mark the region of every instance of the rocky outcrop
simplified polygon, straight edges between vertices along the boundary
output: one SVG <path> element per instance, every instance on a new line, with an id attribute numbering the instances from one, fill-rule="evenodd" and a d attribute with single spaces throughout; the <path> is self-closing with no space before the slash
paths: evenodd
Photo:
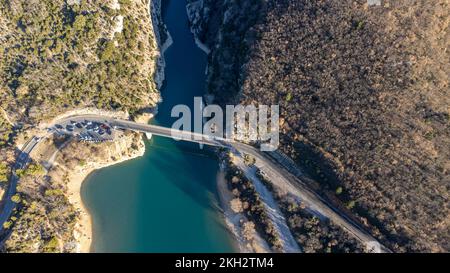
<path id="1" fill-rule="evenodd" d="M 165 64 L 164 53 L 167 49 L 173 42 L 173 41 L 165 25 L 162 21 L 161 14 L 161 0 L 151 0 L 149 3 L 149 14 L 151 17 L 153 29 L 153 32 L 156 38 L 158 49 L 159 47 L 159 55 L 157 59 L 157 65 L 155 74 L 154 79 L 158 87 L 161 88 L 163 84 L 165 77 L 164 73 L 165 69 Z"/>
<path id="2" fill-rule="evenodd" d="M 210 52 L 209 57 L 207 79 L 207 90 L 210 96 L 215 97 L 217 103 L 226 103 L 230 98 L 239 93 L 240 88 L 239 83 L 241 72 L 241 68 L 247 61 L 247 51 L 255 39 L 251 34 L 251 29 L 260 18 L 260 9 L 264 6 L 264 1 L 238 1 L 240 2 L 225 0 L 216 1 L 206 0 L 200 0 L 196 1 L 191 1 L 188 5 L 188 12 L 192 31 L 200 45 L 207 48 L 207 52 Z"/>
<path id="3" fill-rule="evenodd" d="M 191 27 L 191 32 L 193 33 L 197 46 L 201 49 L 207 54 L 209 54 L 210 50 L 208 46 L 201 41 L 199 37 L 203 31 L 203 23 L 205 20 L 209 20 L 210 10 L 208 6 L 204 5 L 204 0 L 199 0 L 197 1 L 191 2 L 187 4 L 186 8 Z"/>
<path id="4" fill-rule="evenodd" d="M 158 89 L 163 83 L 164 60 L 162 52 L 170 45 L 170 36 L 162 38 L 159 29 L 166 30 L 160 20 L 160 1 L 123 1 L 111 0 L 104 3 L 89 3 L 81 6 L 79 1 L 70 1 L 69 11 L 75 13 L 79 19 L 73 22 L 73 27 L 84 34 L 76 36 L 76 43 L 84 45 L 86 50 L 72 63 L 57 66 L 65 69 L 69 65 L 66 74 L 77 87 L 77 92 L 83 93 L 85 85 L 96 83 L 88 79 L 93 76 L 98 83 L 96 88 L 91 88 L 83 98 L 84 102 L 72 103 L 78 99 L 59 81 L 51 81 L 63 89 L 52 90 L 51 100 L 60 95 L 66 99 L 71 98 L 70 105 L 59 101 L 50 112 L 34 105 L 21 111 L 16 106 L 15 97 L 3 101 L 10 93 L 0 91 L 6 114 L 10 112 L 18 113 L 18 120 L 30 121 L 26 116 L 36 117 L 33 123 L 22 128 L 22 134 L 12 141 L 16 146 L 24 142 L 26 136 L 44 136 L 47 125 L 56 119 L 78 114 L 99 114 L 126 119 L 132 117 L 143 122 L 148 122 L 155 112 L 154 106 L 160 99 Z M 82 144 L 58 138 L 42 140 L 32 151 L 33 166 L 45 166 L 45 174 L 38 173 L 21 177 L 19 181 L 15 198 L 17 202 L 17 209 L 8 222 L 0 240 L 2 247 L 1 251 L 16 252 L 88 252 L 91 239 L 90 217 L 83 208 L 79 194 L 82 181 L 92 171 L 143 155 L 145 151 L 142 135 L 135 133 L 126 133 L 114 142 L 95 144 Z M 90 48 L 87 39 L 94 39 L 98 33 L 104 34 L 105 40 L 98 52 L 99 56 L 85 56 L 84 52 L 97 51 Z M 53 70 L 53 66 L 44 64 L 42 70 L 58 78 L 60 70 Z M 26 11 L 41 12 L 36 6 L 20 3 L 15 3 Z M 107 25 L 105 18 L 98 18 L 92 10 L 107 14 L 115 25 Z M 61 24 L 59 9 L 56 14 L 41 14 L 42 19 L 51 18 Z M 0 158 L 6 157 L 7 152 L 0 143 Z M 116 86 L 129 83 L 122 88 L 119 95 L 115 94 Z M 117 99 L 117 104 L 105 99 L 108 95 Z M 45 81 L 35 81 L 40 83 L 35 88 L 45 88 Z M 28 95 L 28 88 L 21 88 L 22 96 Z M 27 103 L 42 103 L 42 101 L 27 100 Z M 134 88 L 138 88 L 140 92 L 127 93 Z M 40 17 L 36 16 L 29 20 L 39 21 Z M 68 25 L 64 25 L 69 33 L 72 26 Z M 0 82 L 1 91 L 7 82 Z M 90 34 L 85 34 L 97 27 L 96 23 L 100 25 Z M 46 12 L 51 13 L 53 9 L 42 9 Z M 123 73 L 134 73 L 125 78 Z M 18 10 L 0 10 L 14 13 Z M 53 5 L 63 4 L 61 0 Z M 56 48 L 47 43 L 52 50 Z M 111 8 L 102 8 L 106 4 Z M 54 41 L 56 45 L 63 41 Z M 44 115 L 39 115 L 43 111 L 47 111 Z M 55 53 L 54 60 L 59 60 Z M 84 69 L 95 69 L 90 72 Z M 102 103 L 108 101 L 107 106 Z"/>

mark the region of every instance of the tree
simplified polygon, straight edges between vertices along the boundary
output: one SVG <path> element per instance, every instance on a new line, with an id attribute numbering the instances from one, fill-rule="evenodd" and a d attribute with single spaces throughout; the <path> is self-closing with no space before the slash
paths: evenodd
<path id="1" fill-rule="evenodd" d="M 84 167 L 87 163 L 88 162 L 84 159 L 80 159 L 78 164 L 80 165 L 78 166 Z"/>
<path id="2" fill-rule="evenodd" d="M 114 49 L 115 51 L 115 46 L 113 41 L 108 41 L 105 46 L 103 51 L 102 52 L 100 56 L 101 61 L 104 62 L 111 60 L 112 56 L 113 58 Z"/>
<path id="3" fill-rule="evenodd" d="M 243 208 L 241 200 L 239 198 L 235 198 L 230 201 L 230 203 L 231 209 L 236 213 L 241 213 L 243 210 Z"/>
<path id="4" fill-rule="evenodd" d="M 243 232 L 242 232 L 245 239 L 249 241 L 252 240 L 253 240 L 254 237 L 256 232 L 255 228 L 255 224 L 253 222 L 249 221 L 248 221 L 243 224 Z"/>
<path id="5" fill-rule="evenodd" d="M 5 223 L 4 221 L 3 228 L 5 229 L 9 229 L 12 225 L 13 224 L 12 221 L 6 221 Z"/>
<path id="6" fill-rule="evenodd" d="M 286 102 L 290 102 L 292 99 L 292 93 L 288 93 L 286 97 Z"/>
<path id="7" fill-rule="evenodd" d="M 47 253 L 52 252 L 56 252 L 58 249 L 59 245 L 59 241 L 57 237 L 55 236 L 54 236 L 44 244 L 43 251 Z"/>
<path id="8" fill-rule="evenodd" d="M 17 204 L 18 203 L 22 200 L 21 199 L 19 195 L 17 194 L 16 194 L 11 197 L 11 201 Z"/>
<path id="9" fill-rule="evenodd" d="M 119 0 L 119 4 L 122 5 L 128 5 L 132 2 L 129 0 Z"/>
<path id="10" fill-rule="evenodd" d="M 6 182 L 8 179 L 9 168 L 6 163 L 2 162 L 0 164 L 0 182 Z"/>
<path id="11" fill-rule="evenodd" d="M 44 174 L 45 172 L 45 170 L 43 166 L 39 164 L 30 164 L 26 170 L 25 171 L 25 175 L 39 176 Z"/>
<path id="12" fill-rule="evenodd" d="M 84 28 L 86 24 L 86 17 L 83 15 L 78 15 L 75 20 L 73 24 L 74 29 L 77 31 L 82 31 Z"/>
<path id="13" fill-rule="evenodd" d="M 346 206 L 349 210 L 350 209 L 354 208 L 354 207 L 356 204 L 356 202 L 352 200 L 353 201 L 349 201 Z"/>

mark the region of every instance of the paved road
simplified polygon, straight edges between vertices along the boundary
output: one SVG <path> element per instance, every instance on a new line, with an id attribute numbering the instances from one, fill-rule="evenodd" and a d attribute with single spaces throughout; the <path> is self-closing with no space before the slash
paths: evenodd
<path id="1" fill-rule="evenodd" d="M 373 237 L 367 232 L 357 223 L 335 208 L 328 202 L 315 192 L 310 189 L 306 183 L 302 181 L 302 177 L 298 177 L 293 175 L 283 166 L 278 163 L 266 153 L 262 152 L 251 146 L 236 142 L 231 145 L 239 152 L 249 154 L 262 163 L 259 167 L 262 170 L 272 178 L 280 181 L 291 188 L 295 188 L 297 194 L 307 206 L 314 207 L 317 212 L 329 219 L 334 223 L 341 227 L 351 234 L 366 246 L 371 246 L 375 252 L 392 252 L 382 245 Z"/>
<path id="2" fill-rule="evenodd" d="M 16 193 L 16 189 L 19 178 L 15 174 L 15 170 L 19 169 L 23 169 L 28 164 L 29 160 L 29 155 L 39 142 L 42 138 L 34 137 L 25 143 L 20 153 L 19 154 L 13 169 L 9 187 L 3 198 L 5 201 L 4 205 L 0 214 L 0 230 L 3 230 L 3 225 L 9 218 L 13 210 L 17 204 L 11 201 L 11 197 Z"/>
<path id="3" fill-rule="evenodd" d="M 294 188 L 304 203 L 308 206 L 314 207 L 318 212 L 349 232 L 367 246 L 373 246 L 375 251 L 384 252 L 390 252 L 390 250 L 378 243 L 378 241 L 367 232 L 358 224 L 330 204 L 307 186 L 303 180 L 307 177 L 298 177 L 289 172 L 290 166 L 285 166 L 266 153 L 259 150 L 249 145 L 221 138 L 208 136 L 196 133 L 172 129 L 155 125 L 151 125 L 122 120 L 96 115 L 81 115 L 62 119 L 57 123 L 66 123 L 71 120 L 78 122 L 86 120 L 99 122 L 108 124 L 115 129 L 129 130 L 178 139 L 197 143 L 234 149 L 239 152 L 251 155 L 261 163 L 260 167 L 265 173 L 269 173 L 272 177 L 276 177 L 279 182 L 284 183 L 291 188 Z M 28 155 L 40 140 L 39 138 L 33 138 L 24 148 L 16 163 L 16 168 L 22 168 L 28 160 Z M 0 224 L 7 220 L 13 209 L 15 204 L 10 201 L 6 205 L 0 216 Z M 18 181 L 18 177 L 13 177 L 10 188 L 7 194 L 10 198 L 15 192 L 15 188 Z"/>
<path id="4" fill-rule="evenodd" d="M 237 142 L 227 140 L 222 138 L 212 137 L 190 132 L 182 131 L 164 127 L 152 125 L 140 124 L 128 121 L 115 120 L 110 123 L 119 128 L 154 134 L 165 137 L 172 137 L 181 138 L 186 141 L 190 141 L 214 146 L 218 146 L 235 149 L 241 153 L 249 154 L 264 164 L 260 167 L 267 173 L 272 173 L 271 177 L 276 177 L 284 183 L 296 189 L 303 202 L 308 206 L 313 206 L 321 214 L 329 219 L 336 224 L 340 226 L 362 242 L 364 245 L 373 247 L 375 252 L 389 252 L 391 251 L 382 245 L 362 227 L 337 209 L 315 192 L 311 190 L 301 177 L 295 176 L 288 171 L 292 166 L 284 166 L 275 160 L 268 154 L 257 149 L 252 146 Z"/>

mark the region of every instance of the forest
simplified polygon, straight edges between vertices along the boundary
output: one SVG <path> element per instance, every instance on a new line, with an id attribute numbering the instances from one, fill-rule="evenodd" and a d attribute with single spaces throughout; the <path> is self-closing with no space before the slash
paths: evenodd
<path id="1" fill-rule="evenodd" d="M 21 144 L 25 143 L 38 124 L 71 110 L 85 108 L 95 108 L 105 110 L 121 110 L 134 116 L 143 109 L 154 106 L 160 97 L 153 79 L 159 54 L 148 11 L 148 0 L 139 1 L 121 0 L 116 1 L 34 0 L 20 1 L 0 0 L 0 199 L 8 188 L 8 182 Z M 71 252 L 75 249 L 73 233 L 79 214 L 67 198 L 67 177 L 51 179 L 52 172 L 47 172 L 39 162 L 33 161 L 27 168 L 14 172 L 22 180 L 11 199 L 16 205 L 13 214 L 3 227 L 1 236 L 11 234 L 2 249 L 11 252 Z M 4 203 L 1 199 L 0 210 Z M 82 159 L 89 160 L 88 155 Z"/>
<path id="2" fill-rule="evenodd" d="M 154 69 L 154 60 L 157 54 L 156 43 L 150 34 L 151 23 L 146 11 L 133 1 L 118 1 L 121 5 L 120 9 L 112 8 L 107 1 L 102 4 L 96 4 L 85 0 L 69 5 L 64 0 L 54 1 L 47 0 L 39 1 L 11 1 L 1 0 L 0 5 L 0 57 L 0 89 L 1 107 L 14 123 L 34 123 L 71 109 L 89 106 L 104 109 L 128 111 L 132 114 L 142 108 L 154 104 L 153 98 L 158 95 L 152 76 Z"/>
<path id="3" fill-rule="evenodd" d="M 449 208 L 450 126 L 448 73 L 449 69 L 448 36 L 449 10 L 447 1 L 383 1 L 382 6 L 368 6 L 366 1 L 308 1 L 271 0 L 267 1 L 205 1 L 194 26 L 200 39 L 212 49 L 209 57 L 208 90 L 219 103 L 280 104 L 281 150 L 290 157 L 314 179 L 311 186 L 332 202 L 350 213 L 377 238 L 395 252 L 445 252 L 450 250 Z"/>

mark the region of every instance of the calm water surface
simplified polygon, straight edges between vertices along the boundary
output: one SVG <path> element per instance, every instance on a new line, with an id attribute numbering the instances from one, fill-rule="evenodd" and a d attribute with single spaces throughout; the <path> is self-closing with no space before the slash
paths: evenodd
<path id="1" fill-rule="evenodd" d="M 211 152 L 206 149 L 201 151 L 198 145 L 183 143 L 159 137 L 155 137 L 146 143 L 146 152 L 144 157 L 98 171 L 92 174 L 83 184 L 81 191 L 83 201 L 93 218 L 93 243 L 91 247 L 93 252 L 227 252 L 234 251 L 232 237 L 226 229 L 218 204 L 216 188 L 216 176 L 218 169 L 218 163 Z M 197 48 L 188 27 L 184 0 L 164 0 L 163 18 L 175 42 L 166 52 L 166 83 L 162 91 L 163 103 L 159 105 L 159 113 L 153 122 L 170 127 L 174 120 L 169 116 L 172 106 L 178 104 L 193 105 L 193 96 L 200 96 L 204 93 L 206 55 Z"/>

